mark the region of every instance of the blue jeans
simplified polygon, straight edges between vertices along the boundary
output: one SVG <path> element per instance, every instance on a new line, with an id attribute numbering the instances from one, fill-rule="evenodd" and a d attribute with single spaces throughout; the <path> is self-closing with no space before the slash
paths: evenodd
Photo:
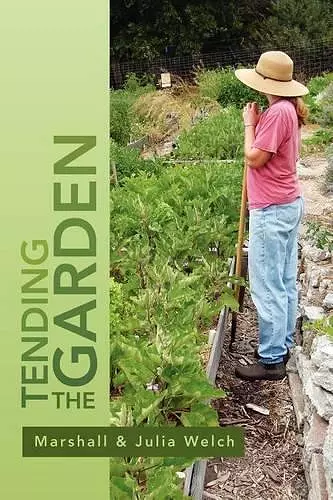
<path id="1" fill-rule="evenodd" d="M 259 326 L 259 346 L 258 350 L 260 361 L 266 364 L 279 363 L 283 361 L 283 356 L 292 345 L 296 322 L 298 299 L 296 284 L 298 252 L 297 243 L 298 230 L 303 214 L 303 198 L 299 197 L 292 203 L 277 205 L 271 205 L 262 209 L 250 209 L 249 241 L 248 258 L 250 289 L 252 298 L 257 310 Z"/>

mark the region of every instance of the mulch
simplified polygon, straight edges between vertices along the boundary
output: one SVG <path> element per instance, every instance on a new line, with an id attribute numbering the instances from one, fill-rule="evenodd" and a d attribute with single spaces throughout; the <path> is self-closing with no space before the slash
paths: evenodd
<path id="1" fill-rule="evenodd" d="M 213 401 L 213 406 L 217 409 L 221 426 L 231 425 L 242 426 L 245 431 L 245 458 L 217 458 L 208 462 L 203 499 L 221 500 L 305 500 L 308 494 L 301 459 L 300 437 L 297 433 L 296 422 L 287 378 L 278 382 L 260 381 L 253 383 L 240 380 L 234 376 L 234 369 L 237 363 L 246 364 L 254 362 L 253 348 L 257 343 L 257 324 L 255 308 L 249 297 L 245 297 L 244 311 L 238 314 L 236 338 L 233 351 L 229 353 L 230 324 L 227 328 L 223 351 L 216 381 L 217 386 L 225 390 L 227 397 Z M 249 402 L 269 410 L 269 415 L 264 415 L 246 407 Z"/>

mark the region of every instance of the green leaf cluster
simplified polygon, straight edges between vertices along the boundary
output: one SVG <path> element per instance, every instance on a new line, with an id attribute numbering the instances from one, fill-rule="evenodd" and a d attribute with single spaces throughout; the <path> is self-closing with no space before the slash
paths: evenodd
<path id="1" fill-rule="evenodd" d="M 235 107 L 231 106 L 221 110 L 221 112 L 213 115 L 201 121 L 190 129 L 181 133 L 177 141 L 177 148 L 175 154 L 176 158 L 195 159 L 209 159 L 213 158 L 226 160 L 235 159 L 240 159 L 243 151 L 243 126 L 241 116 L 241 112 Z"/>
<path id="2" fill-rule="evenodd" d="M 223 107 L 234 106 L 238 108 L 243 108 L 247 102 L 256 102 L 262 107 L 267 106 L 267 102 L 264 96 L 246 86 L 235 77 L 235 69 L 229 67 L 227 68 L 212 70 L 199 70 L 196 75 L 196 81 L 199 87 L 201 95 L 218 101 Z"/>
<path id="3" fill-rule="evenodd" d="M 215 388 L 208 380 L 200 356 L 200 351 L 207 338 L 205 333 L 225 303 L 237 307 L 227 283 L 228 279 L 227 259 L 233 254 L 236 238 L 241 186 L 242 162 L 224 165 L 213 163 L 185 166 L 176 165 L 167 169 L 158 176 L 141 173 L 138 177 L 125 179 L 122 187 L 111 190 L 110 267 L 110 392 L 110 425 L 117 426 L 218 426 L 216 411 L 209 404 L 209 399 L 224 396 L 224 392 Z M 111 459 L 111 499 L 129 498 L 165 500 L 183 498 L 179 488 L 181 480 L 175 475 L 192 461 L 181 458 L 170 459 L 138 458 Z"/>
<path id="4" fill-rule="evenodd" d="M 161 158 L 155 158 L 148 160 L 143 159 L 140 155 L 139 150 L 133 148 L 133 149 L 123 146 L 111 139 L 110 142 L 110 157 L 111 165 L 113 162 L 116 168 L 118 182 L 121 186 L 124 182 L 126 177 L 136 177 L 142 173 L 146 173 L 148 175 L 154 174 L 158 175 L 162 170 L 166 168 L 165 164 Z M 112 175 L 112 169 L 110 169 L 110 175 Z"/>
<path id="5" fill-rule="evenodd" d="M 316 247 L 326 251 L 333 252 L 333 227 L 327 227 L 319 222 L 315 221 L 308 221 L 306 231 L 306 237 L 314 243 Z"/>
<path id="6" fill-rule="evenodd" d="M 325 92 L 328 87 L 333 84 L 333 72 L 329 73 L 325 73 L 321 75 L 311 78 L 307 84 L 309 90 L 309 94 L 305 98 L 305 102 L 309 108 L 310 116 L 310 121 L 314 123 L 322 121 L 326 119 L 326 111 L 325 109 L 327 97 L 329 98 L 330 96 L 325 97 Z M 321 95 L 323 98 L 322 100 Z"/>
<path id="7" fill-rule="evenodd" d="M 148 84 L 141 87 L 141 81 L 134 75 L 129 75 L 124 89 L 120 90 L 110 90 L 110 121 L 109 123 L 110 137 L 120 145 L 127 145 L 130 141 L 138 138 L 142 135 L 144 135 L 144 125 L 135 114 L 133 110 L 133 104 L 139 96 L 148 92 L 155 90 L 155 86 Z"/>

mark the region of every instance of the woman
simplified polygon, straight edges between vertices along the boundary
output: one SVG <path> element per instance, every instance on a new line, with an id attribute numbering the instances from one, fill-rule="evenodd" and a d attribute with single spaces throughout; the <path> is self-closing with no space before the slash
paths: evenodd
<path id="1" fill-rule="evenodd" d="M 296 166 L 300 145 L 300 129 L 307 115 L 307 110 L 300 96 L 307 94 L 309 89 L 293 79 L 293 62 L 287 54 L 277 51 L 270 51 L 261 55 L 255 69 L 238 69 L 235 73 L 238 79 L 248 86 L 266 95 L 269 105 L 268 109 L 260 115 L 256 103 L 248 103 L 243 112 L 245 135 L 244 153 L 247 166 L 247 189 L 250 215 L 249 234 L 249 275 L 251 295 L 258 313 L 259 329 L 259 346 L 255 353 L 258 362 L 252 365 L 236 367 L 236 376 L 246 380 L 280 380 L 286 375 L 285 365 L 289 356 L 289 349 L 292 345 L 297 313 L 297 290 L 296 286 L 297 266 L 297 234 L 303 211 L 303 204 Z"/>

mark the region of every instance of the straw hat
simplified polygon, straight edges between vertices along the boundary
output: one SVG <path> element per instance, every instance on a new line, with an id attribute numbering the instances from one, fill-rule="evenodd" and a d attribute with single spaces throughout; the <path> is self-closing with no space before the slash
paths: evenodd
<path id="1" fill-rule="evenodd" d="M 244 84 L 256 90 L 267 94 L 285 97 L 294 97 L 306 95 L 309 91 L 305 86 L 293 79 L 293 61 L 286 53 L 279 51 L 269 51 L 262 54 L 259 59 L 255 69 L 237 69 L 235 72 L 236 77 Z"/>

